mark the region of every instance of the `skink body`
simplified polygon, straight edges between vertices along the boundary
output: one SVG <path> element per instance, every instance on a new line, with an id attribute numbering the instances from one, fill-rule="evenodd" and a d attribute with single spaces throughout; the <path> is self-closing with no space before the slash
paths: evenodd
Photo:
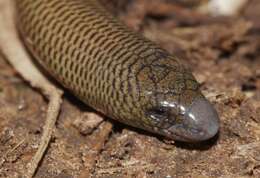
<path id="1" fill-rule="evenodd" d="M 178 59 L 154 43 L 129 29 L 115 18 L 96 0 L 16 0 L 18 28 L 25 44 L 41 65 L 56 79 L 85 103 L 108 116 L 123 123 L 162 135 L 172 139 L 190 142 L 202 141 L 211 138 L 217 133 L 219 126 L 219 119 L 216 111 L 200 92 L 199 85 L 189 71 L 182 65 Z"/>

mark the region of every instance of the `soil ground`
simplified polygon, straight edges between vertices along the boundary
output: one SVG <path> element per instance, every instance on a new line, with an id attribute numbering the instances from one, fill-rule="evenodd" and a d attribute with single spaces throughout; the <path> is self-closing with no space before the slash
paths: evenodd
<path id="1" fill-rule="evenodd" d="M 59 178 L 84 177 L 90 176 L 99 178 L 144 177 L 155 178 L 172 177 L 260 177 L 260 20 L 260 0 L 251 0 L 236 17 L 214 17 L 198 12 L 198 1 L 134 0 L 123 0 L 113 1 L 103 0 L 108 9 L 133 29 L 159 44 L 173 54 L 181 58 L 184 64 L 190 68 L 200 83 L 203 92 L 215 106 L 221 119 L 221 126 L 219 134 L 209 141 L 197 144 L 190 144 L 168 141 L 161 137 L 120 124 L 109 119 L 90 134 L 86 133 L 85 122 L 87 118 L 86 112 L 94 112 L 67 92 L 66 93 L 60 116 L 56 125 L 52 140 L 36 174 L 36 178 L 51 177 Z M 0 177 L 20 177 L 26 170 L 26 165 L 34 154 L 37 148 L 45 119 L 47 103 L 40 93 L 32 88 L 22 80 L 13 68 L 0 55 Z M 111 133 L 109 125 L 111 121 L 113 126 Z"/>

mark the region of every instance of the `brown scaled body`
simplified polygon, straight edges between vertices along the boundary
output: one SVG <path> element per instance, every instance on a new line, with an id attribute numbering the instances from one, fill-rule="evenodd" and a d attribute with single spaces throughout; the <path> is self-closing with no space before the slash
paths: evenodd
<path id="1" fill-rule="evenodd" d="M 194 142 L 207 139 L 215 135 L 219 126 L 219 120 L 215 110 L 199 91 L 199 86 L 190 72 L 185 69 L 178 59 L 140 35 L 130 30 L 106 11 L 96 0 L 16 0 L 18 22 L 18 26 L 25 43 L 37 60 L 51 75 L 88 105 L 110 117 L 124 123 L 178 140 Z"/>

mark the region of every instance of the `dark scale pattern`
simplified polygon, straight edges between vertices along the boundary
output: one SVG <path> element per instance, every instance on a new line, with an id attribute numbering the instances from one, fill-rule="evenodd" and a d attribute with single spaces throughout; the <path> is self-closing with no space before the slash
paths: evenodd
<path id="1" fill-rule="evenodd" d="M 161 132 L 157 129 L 173 122 L 165 120 L 163 124 L 157 125 L 146 117 L 146 110 L 157 106 L 166 99 L 175 102 L 183 102 L 185 106 L 191 104 L 193 98 L 201 95 L 198 89 L 198 85 L 192 75 L 188 72 L 184 68 L 175 57 L 170 56 L 167 52 L 148 40 L 130 30 L 113 17 L 95 0 L 16 0 L 19 20 L 18 22 L 21 33 L 27 46 L 36 57 L 40 64 L 62 84 L 69 89 L 84 102 L 96 109 L 111 117 L 127 124 L 155 132 Z"/>

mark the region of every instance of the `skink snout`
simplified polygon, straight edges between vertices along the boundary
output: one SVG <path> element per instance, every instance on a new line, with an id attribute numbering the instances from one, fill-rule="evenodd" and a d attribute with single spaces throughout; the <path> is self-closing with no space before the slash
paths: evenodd
<path id="1" fill-rule="evenodd" d="M 216 135 L 219 129 L 219 118 L 217 112 L 208 100 L 204 98 L 200 98 L 200 99 L 195 100 L 191 106 L 189 112 L 188 110 L 185 116 L 185 117 L 189 117 L 186 119 L 193 120 L 194 120 L 194 127 L 191 127 L 191 134 L 195 142 L 196 141 L 201 141 L 206 140 Z"/>
<path id="2" fill-rule="evenodd" d="M 178 139 L 178 140 L 190 142 L 197 142 L 207 140 L 215 136 L 217 133 L 219 129 L 219 118 L 217 112 L 208 100 L 204 98 L 196 98 L 190 107 L 186 108 L 181 120 L 183 121 L 179 124 L 174 125 L 168 129 L 171 133 L 175 133 L 177 135 Z"/>

